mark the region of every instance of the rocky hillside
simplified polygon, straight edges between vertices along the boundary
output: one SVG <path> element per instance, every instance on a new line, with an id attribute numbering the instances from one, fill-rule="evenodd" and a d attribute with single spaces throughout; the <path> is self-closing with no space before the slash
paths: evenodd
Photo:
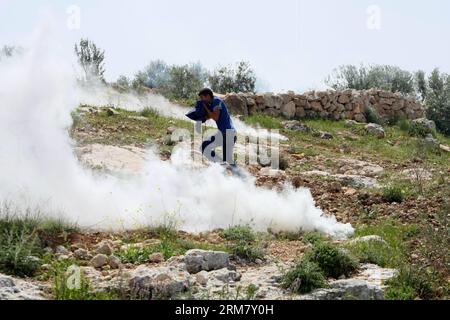
<path id="1" fill-rule="evenodd" d="M 256 185 L 275 189 L 287 182 L 298 188 L 306 187 L 310 189 L 317 205 L 326 213 L 334 214 L 339 221 L 352 223 L 356 230 L 351 239 L 337 241 L 315 232 L 255 232 L 250 225 L 240 225 L 198 234 L 191 234 L 177 230 L 173 221 L 158 225 L 142 226 L 133 231 L 103 232 L 82 229 L 66 221 L 49 221 L 40 219 L 22 220 L 10 215 L 0 221 L 2 234 L 0 260 L 0 299 L 345 299 L 444 299 L 449 297 L 449 241 L 450 139 L 435 132 L 434 124 L 425 119 L 400 121 L 393 125 L 363 124 L 349 120 L 288 120 L 259 113 L 251 114 L 241 118 L 250 125 L 278 130 L 289 139 L 281 144 L 280 171 L 257 165 L 244 167 L 256 177 Z M 150 144 L 158 145 L 162 159 L 169 159 L 173 144 L 169 137 L 174 127 L 192 128 L 189 122 L 166 118 L 148 110 L 139 113 L 95 106 L 83 106 L 74 115 L 75 123 L 70 133 L 77 143 L 76 154 L 84 166 L 100 173 L 138 173 L 145 162 L 144 148 Z M 317 96 L 316 104 L 307 102 L 311 109 L 300 110 L 303 102 L 295 100 L 295 108 L 288 108 L 281 102 L 270 106 L 273 115 L 304 116 L 319 105 L 328 107 L 327 112 L 337 104 L 341 114 L 347 112 L 343 118 L 355 118 L 356 98 L 350 94 L 345 99 L 343 93 L 328 103 L 328 98 Z M 398 98 L 380 96 L 378 104 L 398 107 Z M 251 99 L 259 106 L 258 97 L 247 99 L 244 108 L 251 107 Z M 20 231 L 26 238 L 19 236 L 4 237 L 12 231 Z M 1 213 L 6 213 L 12 208 L 4 207 Z M 78 278 L 78 286 L 70 286 Z"/>

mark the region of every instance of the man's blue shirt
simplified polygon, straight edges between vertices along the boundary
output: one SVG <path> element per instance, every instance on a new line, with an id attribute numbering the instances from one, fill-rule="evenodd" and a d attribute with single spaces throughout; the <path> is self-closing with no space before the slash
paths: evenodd
<path id="1" fill-rule="evenodd" d="M 221 98 L 214 97 L 210 107 L 209 105 L 209 110 L 211 111 L 220 110 L 220 114 L 219 118 L 216 122 L 218 128 L 222 133 L 226 133 L 226 130 L 230 129 L 235 130 L 231 117 L 229 113 L 228 108 L 223 100 L 219 99 Z"/>
<path id="2" fill-rule="evenodd" d="M 208 109 L 212 112 L 219 109 L 220 110 L 220 114 L 219 118 L 216 122 L 218 128 L 222 133 L 226 133 L 226 130 L 230 129 L 235 130 L 232 120 L 227 107 L 224 101 L 219 98 L 214 97 L 212 102 Z M 204 109 L 204 102 L 200 100 L 197 101 L 195 109 L 186 114 L 186 116 L 195 121 L 199 121 L 206 122 L 206 112 Z"/>

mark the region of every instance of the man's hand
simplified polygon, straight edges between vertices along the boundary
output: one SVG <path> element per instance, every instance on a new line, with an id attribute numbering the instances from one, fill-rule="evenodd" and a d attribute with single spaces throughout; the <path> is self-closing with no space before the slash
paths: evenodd
<path id="1" fill-rule="evenodd" d="M 218 109 L 214 111 L 211 112 L 206 105 L 207 104 L 203 104 L 204 107 L 207 114 L 207 119 L 212 119 L 216 121 L 218 121 L 218 120 L 220 116 L 220 109 Z"/>

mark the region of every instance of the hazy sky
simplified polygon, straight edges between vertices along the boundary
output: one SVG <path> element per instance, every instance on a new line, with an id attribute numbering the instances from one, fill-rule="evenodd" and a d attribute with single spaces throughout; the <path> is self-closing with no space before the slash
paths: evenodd
<path id="1" fill-rule="evenodd" d="M 89 37 L 106 51 L 107 80 L 115 80 L 120 73 L 131 76 L 153 59 L 162 59 L 170 63 L 184 63 L 200 61 L 209 69 L 241 60 L 248 60 L 269 89 L 275 91 L 290 89 L 300 91 L 323 86 L 323 80 L 334 68 L 342 64 L 376 63 L 397 65 L 408 70 L 424 69 L 429 72 L 436 66 L 450 73 L 450 0 L 413 1 L 409 0 L 272 0 L 228 0 L 224 1 L 184 0 L 145 1 L 139 0 L 0 0 L 0 44 L 21 44 L 42 21 L 42 12 L 51 12 L 55 19 L 68 58 L 73 59 L 73 45 L 80 37 Z M 80 21 L 79 28 L 72 23 L 77 20 L 74 11 L 68 12 L 68 8 L 74 5 L 80 9 Z"/>

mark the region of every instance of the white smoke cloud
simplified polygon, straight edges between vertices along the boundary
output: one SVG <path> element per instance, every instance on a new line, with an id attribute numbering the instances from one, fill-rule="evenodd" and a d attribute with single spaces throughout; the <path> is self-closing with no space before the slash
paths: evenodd
<path id="1" fill-rule="evenodd" d="M 301 228 L 305 230 L 317 230 L 336 236 L 345 236 L 354 231 L 349 224 L 341 224 L 333 217 L 326 217 L 320 209 L 316 208 L 309 190 L 286 186 L 282 192 L 256 187 L 253 178 L 242 179 L 224 174 L 223 167 L 215 165 L 199 169 L 174 161 L 161 161 L 153 151 L 148 151 L 148 162 L 140 175 L 124 178 L 110 175 L 98 176 L 80 165 L 73 151 L 74 143 L 67 132 L 72 120 L 70 114 L 81 102 L 98 105 L 111 103 L 135 110 L 151 105 L 167 116 L 182 117 L 186 110 L 172 104 L 162 97 L 150 94 L 143 100 L 131 95 L 112 96 L 105 90 L 86 92 L 76 86 L 73 67 L 58 55 L 55 43 L 47 29 L 36 35 L 28 50 L 20 57 L 0 62 L 0 200 L 9 200 L 26 205 L 45 203 L 50 211 L 62 211 L 73 220 L 84 226 L 102 229 L 140 226 L 147 223 L 158 223 L 169 216 L 179 222 L 179 228 L 191 231 L 199 231 L 242 223 L 250 223 L 260 231 L 269 227 L 280 230 L 293 231 Z M 241 122 L 241 129 L 250 129 Z M 114 101 L 117 97 L 122 101 Z"/>

